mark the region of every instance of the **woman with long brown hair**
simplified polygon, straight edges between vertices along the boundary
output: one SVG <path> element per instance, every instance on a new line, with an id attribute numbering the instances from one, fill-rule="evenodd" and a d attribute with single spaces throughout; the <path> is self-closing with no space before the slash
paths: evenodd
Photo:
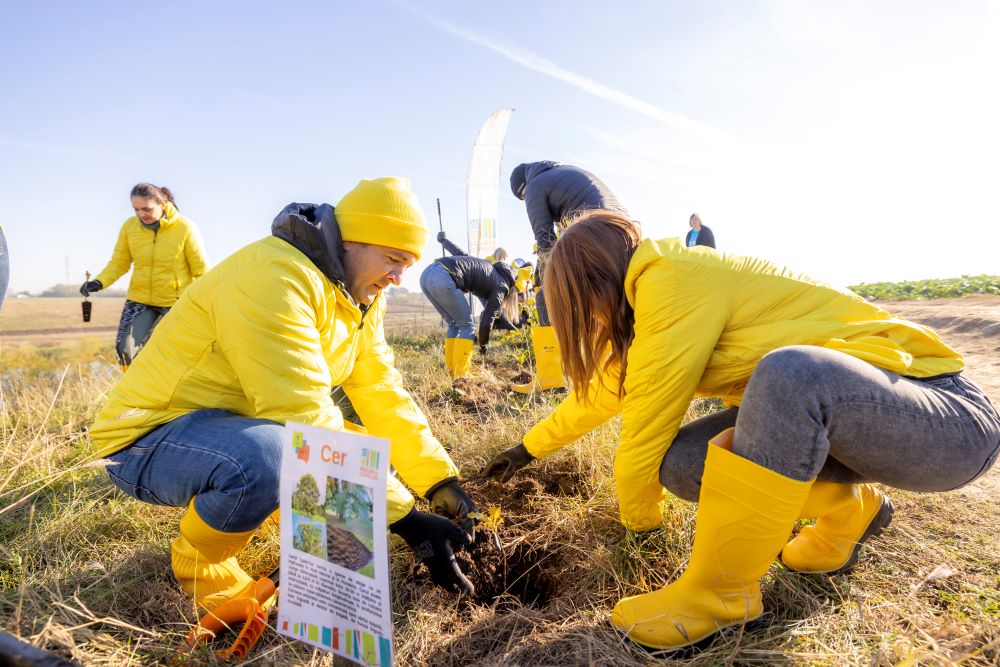
<path id="1" fill-rule="evenodd" d="M 947 491 L 966 485 L 987 471 L 1000 453 L 1000 417 L 982 390 L 962 375 L 963 359 L 928 328 L 896 317 L 849 291 L 829 286 L 761 260 L 687 247 L 678 239 L 642 240 L 634 222 L 607 210 L 581 214 L 556 242 L 549 260 L 544 289 L 572 393 L 518 445 L 498 455 L 484 471 L 508 479 L 517 469 L 572 442 L 619 411 L 622 415 L 621 439 L 615 455 L 614 472 L 622 522 L 634 532 L 659 528 L 663 487 L 699 503 L 693 549 L 685 573 L 663 589 L 622 599 L 614 608 L 611 621 L 637 643 L 657 649 L 681 648 L 763 614 L 759 582 L 777 555 L 793 571 L 821 573 L 841 572 L 855 564 L 862 542 L 879 534 L 892 518 L 893 504 L 873 483 L 922 492 Z M 732 407 L 681 427 L 686 410 L 694 396 L 718 396 Z M 789 541 L 791 530 L 799 518 L 817 519 Z"/>

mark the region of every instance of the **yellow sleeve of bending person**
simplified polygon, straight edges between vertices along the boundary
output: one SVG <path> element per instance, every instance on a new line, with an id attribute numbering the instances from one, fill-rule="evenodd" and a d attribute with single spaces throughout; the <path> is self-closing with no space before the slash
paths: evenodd
<path id="1" fill-rule="evenodd" d="M 390 525 L 406 516 L 414 506 L 415 502 L 413 497 L 400 480 L 390 473 L 387 480 L 387 525 Z"/>
<path id="2" fill-rule="evenodd" d="M 537 424 L 524 436 L 523 443 L 528 452 L 538 459 L 550 454 L 575 441 L 620 412 L 621 402 L 618 396 L 619 370 L 616 364 L 599 378 L 591 382 L 588 391 L 588 401 L 582 401 L 576 392 L 571 392 L 550 415 Z"/>
<path id="3" fill-rule="evenodd" d="M 106 266 L 94 279 L 102 282 L 102 289 L 107 289 L 131 268 L 133 258 L 130 249 L 127 228 L 134 218 L 130 218 L 121 226 L 111 258 Z"/>
<path id="4" fill-rule="evenodd" d="M 343 382 L 343 387 L 370 434 L 390 440 L 390 462 L 405 483 L 422 497 L 434 485 L 450 477 L 458 477 L 459 471 L 444 448 L 434 436 L 424 414 L 405 388 L 402 376 L 395 367 L 393 353 L 384 336 L 383 323 L 385 300 L 380 298 L 375 308 L 370 310 L 363 326 L 368 328 L 363 339 L 351 373 Z"/>
<path id="5" fill-rule="evenodd" d="M 387 480 L 387 525 L 390 525 L 406 516 L 415 505 L 415 501 L 412 495 L 405 486 L 391 471 Z M 344 430 L 353 433 L 368 434 L 368 430 L 351 422 L 344 421 Z"/>
<path id="6" fill-rule="evenodd" d="M 659 479 L 659 472 L 664 455 L 675 437 L 727 319 L 728 302 L 709 285 L 700 285 L 694 289 L 684 283 L 670 263 L 660 261 L 634 273 L 631 268 L 625 290 L 634 308 L 635 321 L 634 338 L 629 350 L 622 415 L 622 436 L 615 455 L 614 471 L 621 521 L 628 528 L 638 531 L 656 529 L 662 522 L 660 502 L 665 493 Z"/>

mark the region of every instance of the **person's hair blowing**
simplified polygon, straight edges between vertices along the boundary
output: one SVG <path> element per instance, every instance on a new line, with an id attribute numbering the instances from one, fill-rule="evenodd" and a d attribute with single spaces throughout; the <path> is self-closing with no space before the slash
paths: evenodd
<path id="1" fill-rule="evenodd" d="M 549 313 L 559 342 L 564 373 L 581 399 L 586 400 L 590 383 L 601 373 L 612 367 L 621 367 L 616 390 L 622 396 L 626 365 L 626 356 L 634 335 L 634 313 L 625 296 L 624 287 L 626 274 L 633 254 L 641 238 L 639 225 L 618 213 L 606 210 L 589 210 L 573 218 L 552 249 L 544 274 L 543 288 Z"/>

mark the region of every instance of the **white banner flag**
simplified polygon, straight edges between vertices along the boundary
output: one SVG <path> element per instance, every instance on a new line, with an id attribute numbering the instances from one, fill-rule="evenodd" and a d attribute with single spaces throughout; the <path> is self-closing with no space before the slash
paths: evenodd
<path id="1" fill-rule="evenodd" d="M 470 255 L 482 257 L 492 254 L 496 247 L 502 151 L 509 122 L 514 109 L 508 108 L 493 113 L 481 128 L 476 137 L 470 161 L 467 184 L 467 212 Z"/>

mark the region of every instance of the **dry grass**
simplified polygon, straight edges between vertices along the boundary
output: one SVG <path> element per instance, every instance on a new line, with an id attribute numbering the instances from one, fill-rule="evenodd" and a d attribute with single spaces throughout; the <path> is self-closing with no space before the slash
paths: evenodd
<path id="1" fill-rule="evenodd" d="M 727 632 L 702 653 L 668 657 L 648 653 L 621 639 L 609 623 L 610 608 L 619 597 L 654 588 L 673 580 L 685 565 L 693 530 L 694 506 L 679 499 L 667 502 L 663 530 L 641 537 L 627 534 L 618 521 L 610 470 L 619 425 L 613 421 L 551 458 L 533 464 L 504 488 L 492 481 L 469 479 L 469 490 L 483 505 L 500 504 L 505 521 L 500 530 L 509 593 L 489 601 L 463 602 L 434 588 L 395 539 L 393 554 L 393 607 L 398 663 L 418 665 L 994 665 L 1000 663 L 1000 511 L 996 498 L 958 492 L 925 496 L 892 491 L 897 518 L 882 537 L 869 544 L 852 574 L 833 578 L 797 575 L 775 566 L 764 582 L 766 616 L 752 627 Z M 167 661 L 197 614 L 170 576 L 169 549 L 181 510 L 144 505 L 117 492 L 100 468 L 86 467 L 89 444 L 84 429 L 115 379 L 111 349 L 83 347 L 38 355 L 25 350 L 4 362 L 0 466 L 0 628 L 37 646 L 88 665 L 158 664 Z M 438 435 L 468 478 L 473 478 L 494 452 L 513 444 L 560 399 L 556 396 L 519 397 L 506 390 L 516 372 L 525 341 L 515 338 L 496 347 L 487 366 L 477 366 L 478 381 L 454 391 L 440 361 L 440 335 L 411 333 L 393 339 L 398 364 Z M 248 662 L 265 665 L 330 665 L 332 657 L 267 631 Z M 239 558 L 252 575 L 266 574 L 278 561 L 274 531 L 263 530 Z M 715 406 L 697 401 L 690 416 Z M 196 659 L 211 665 L 214 656 L 204 651 Z"/>
<path id="2" fill-rule="evenodd" d="M 0 331 L 6 335 L 22 331 L 57 329 L 74 329 L 83 332 L 97 328 L 105 329 L 110 326 L 116 327 L 124 304 L 125 298 L 91 298 L 92 308 L 90 323 L 83 323 L 81 307 L 82 297 L 31 297 L 6 299 L 0 314 Z"/>

